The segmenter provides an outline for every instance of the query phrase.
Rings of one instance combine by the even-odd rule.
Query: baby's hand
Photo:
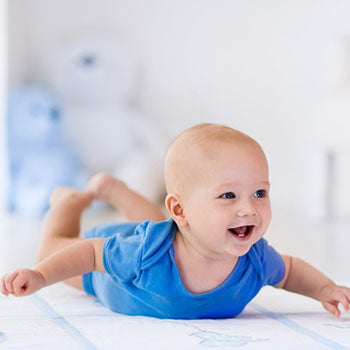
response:
[[[25,296],[33,293],[45,286],[45,280],[41,273],[35,270],[25,269],[20,269],[8,274],[4,275],[1,279],[0,283],[1,293],[7,296],[7,295],[11,294],[15,296]]]
[[[118,189],[124,186],[123,182],[106,173],[101,172],[93,176],[88,183],[85,189],[85,192],[92,194],[95,199],[109,202],[113,194],[111,193],[118,193]]]
[[[323,307],[328,311],[338,317],[340,316],[340,311],[337,304],[341,303],[345,311],[349,311],[350,295],[350,288],[342,286],[338,286],[334,284],[328,284],[320,290],[319,299],[322,303]]]

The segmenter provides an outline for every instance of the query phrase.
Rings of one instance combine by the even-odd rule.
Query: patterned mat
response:
[[[175,349],[218,349],[222,350],[238,348],[251,349],[350,349],[350,313],[343,313],[339,320],[327,313],[318,302],[301,296],[267,287],[254,299],[240,316],[234,319],[214,320],[163,320],[145,317],[131,317],[114,313],[105,308],[97,301],[81,292],[61,283],[45,289],[29,297],[19,298],[0,296],[0,349],[46,350],[63,349],[102,349],[153,350],[164,349],[168,350]]]

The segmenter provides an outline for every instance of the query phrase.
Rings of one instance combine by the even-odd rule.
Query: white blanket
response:
[[[0,349],[46,350],[95,349],[125,349],[129,350],[188,349],[217,349],[224,350],[237,348],[252,349],[350,349],[350,315],[343,312],[341,318],[337,319],[323,310],[321,304],[311,299],[266,286],[257,297],[249,304],[241,315],[233,319],[213,320],[163,320],[154,318],[125,316],[111,312],[100,304],[97,300],[61,283],[42,290],[34,295],[22,298],[0,296]]]

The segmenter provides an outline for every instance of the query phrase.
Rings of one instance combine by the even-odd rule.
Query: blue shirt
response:
[[[103,250],[103,261],[106,273],[93,272],[83,275],[83,288],[87,293],[95,296],[106,306],[113,311],[129,315],[141,315],[162,318],[185,319],[234,317],[240,313],[251,299],[255,296],[264,285],[275,285],[283,279],[285,272],[285,267],[281,257],[263,238],[254,244],[246,255],[240,256],[232,272],[224,282],[216,288],[206,293],[195,294],[188,291],[183,284],[175,260],[173,240],[177,227],[173,219],[157,223],[148,221],[141,223],[115,223],[98,226],[85,234],[85,238],[106,237]]]

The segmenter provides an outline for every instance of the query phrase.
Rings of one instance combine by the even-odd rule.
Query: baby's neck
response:
[[[190,243],[186,240],[182,234],[178,231],[175,236],[173,243],[175,252],[175,259],[183,284],[187,290],[193,293],[204,293],[214,289],[223,283],[231,273],[237,263],[238,257],[229,256],[223,257],[215,257],[206,255],[192,247]]]

